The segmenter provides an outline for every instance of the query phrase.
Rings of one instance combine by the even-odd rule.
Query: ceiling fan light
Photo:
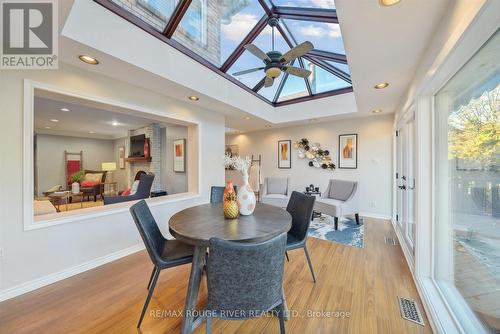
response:
[[[267,76],[274,79],[275,78],[279,77],[281,73],[281,70],[279,68],[275,67],[271,67],[266,70],[266,76]]]
[[[400,2],[402,0],[379,0],[380,4],[383,6],[391,6],[396,4]]]

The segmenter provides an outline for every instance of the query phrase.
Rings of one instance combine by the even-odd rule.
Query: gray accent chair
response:
[[[338,230],[338,218],[349,215],[354,215],[357,224],[359,225],[359,209],[357,189],[358,185],[356,181],[351,181],[332,179],[324,193],[316,201],[314,208],[314,210],[334,217],[335,230]]]
[[[287,235],[287,251],[296,249],[303,248],[314,283],[316,281],[314,271],[306,245],[307,237],[314,205],[316,197],[307,195],[296,191],[293,191],[289,202],[286,209],[292,217],[292,226]],[[288,253],[285,254],[288,261],[289,261]]]
[[[139,329],[150,301],[161,270],[185,264],[191,263],[194,250],[193,246],[184,243],[177,240],[171,240],[165,239],[161,233],[155,220],[148,206],[144,200],[142,200],[130,207],[130,212],[132,216],[154,266],[147,288],[148,294],[137,325]]]
[[[225,189],[225,187],[223,186],[212,186],[211,189],[210,199],[210,203],[222,203],[224,199],[223,197]],[[237,186],[235,185],[233,186],[235,193],[237,193]]]
[[[103,199],[104,205],[106,205],[124,202],[137,200],[149,198],[151,194],[151,189],[155,176],[152,172],[147,174],[145,173],[140,175],[138,188],[135,194],[127,196],[104,196]]]
[[[280,326],[280,333],[285,334],[284,317],[284,299],[282,286],[284,266],[284,256],[287,237],[284,233],[274,238],[260,243],[244,243],[227,241],[215,238],[210,239],[209,244],[210,255],[208,259],[207,272],[208,299],[206,313],[207,317],[206,326],[206,333],[211,333],[211,323],[213,317],[225,319],[241,320],[265,315],[267,311],[276,309],[278,314]]]
[[[290,186],[290,179],[281,177],[266,177],[262,186],[262,193],[260,201],[263,203],[283,208],[286,207],[289,200],[291,191]]]

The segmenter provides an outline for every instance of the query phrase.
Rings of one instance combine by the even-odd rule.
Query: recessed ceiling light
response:
[[[51,122],[55,122],[56,123],[60,121],[57,119],[50,119]]]
[[[118,122],[114,121],[112,123],[113,126],[117,126],[120,124]]]
[[[308,121],[312,122],[316,122],[318,120],[314,118],[315,119],[311,119]]]
[[[198,101],[199,99],[199,97],[195,96],[189,96],[189,98],[188,96],[189,100],[194,101]]]
[[[88,131],[89,134],[95,134],[95,132],[93,131]]]
[[[391,6],[396,4],[400,2],[402,0],[379,0],[380,4],[383,6]]]
[[[45,126],[45,129],[51,129],[51,127],[49,126]]]
[[[389,86],[389,83],[385,82],[381,82],[383,83],[379,83],[374,86],[375,89],[383,89]]]
[[[87,55],[79,55],[78,57],[81,61],[86,63],[88,64],[95,65],[99,64],[99,61],[97,59]]]
[[[64,112],[66,112],[70,110],[67,108],[61,108],[60,110]]]
[[[244,119],[246,120],[250,120],[250,117],[249,116],[245,116]]]
[[[265,126],[266,128],[270,128],[273,127],[269,124],[266,124]]]
[[[372,113],[376,113],[375,114],[383,112],[382,111],[382,109],[376,109],[372,111]]]

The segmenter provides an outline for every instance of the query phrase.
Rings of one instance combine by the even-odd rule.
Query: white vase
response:
[[[247,172],[243,172],[243,184],[238,187],[237,192],[237,198],[240,215],[250,215],[254,212],[256,204],[256,200],[255,195],[253,190],[250,186],[248,182],[249,177]]]
[[[72,185],[71,190],[73,194],[79,193],[80,191],[80,184],[77,182],[76,182],[72,183]]]

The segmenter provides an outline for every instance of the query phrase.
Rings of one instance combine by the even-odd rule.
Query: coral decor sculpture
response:
[[[334,170],[336,167],[332,160],[330,156],[330,151],[321,149],[320,143],[314,143],[310,144],[308,138],[302,138],[301,140],[294,143],[294,148],[298,150],[298,157],[301,159],[307,158],[309,160],[309,166],[313,167],[326,169],[330,170]]]

